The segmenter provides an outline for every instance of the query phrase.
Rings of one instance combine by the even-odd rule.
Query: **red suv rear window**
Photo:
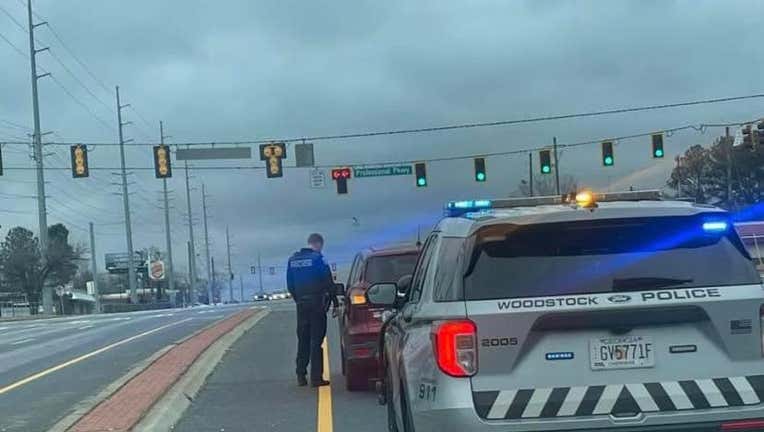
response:
[[[396,255],[372,257],[368,259],[365,274],[365,279],[369,284],[384,283],[396,283],[401,277],[412,274],[418,258],[418,254],[407,254],[405,255]]]

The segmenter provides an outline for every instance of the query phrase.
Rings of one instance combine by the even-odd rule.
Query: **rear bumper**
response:
[[[621,423],[608,417],[602,418],[585,417],[560,421],[520,421],[506,422],[486,421],[479,418],[473,408],[433,410],[414,412],[413,418],[416,431],[435,431],[439,432],[462,431],[509,432],[539,432],[544,431],[567,432],[720,432],[725,422],[764,418],[764,410],[759,409],[754,412],[718,412],[721,410],[708,410],[704,413],[678,416],[665,414],[643,417],[639,420],[628,423]],[[729,429],[730,432],[763,432],[763,427]]]

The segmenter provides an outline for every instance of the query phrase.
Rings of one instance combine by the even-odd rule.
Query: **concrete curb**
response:
[[[151,432],[172,431],[175,425],[180,419],[206,381],[207,377],[211,374],[229,348],[247,331],[256,325],[258,321],[268,315],[270,309],[262,309],[230,331],[206,349],[179,380],[164,394],[133,428],[132,432]]]
[[[176,341],[162,348],[150,356],[136,364],[126,373],[114,381],[94,396],[89,397],[77,403],[71,412],[60,420],[49,429],[48,432],[65,432],[71,428],[74,424],[100,404],[121,389],[125,384],[138,375],[173,348],[209,329],[218,324],[221,320],[216,320],[211,323]],[[257,313],[253,316],[257,317]]]

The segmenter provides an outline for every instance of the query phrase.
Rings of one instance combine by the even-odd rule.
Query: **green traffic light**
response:
[[[422,177],[419,177],[417,180],[417,185],[421,187],[426,186],[427,182],[426,178]]]
[[[550,173],[551,171],[551,167],[547,165],[543,165],[545,166],[542,166],[542,172],[545,173]]]
[[[478,172],[477,174],[476,172],[476,181],[480,182],[484,182],[486,179],[486,174],[482,172]]]
[[[607,166],[612,166],[614,162],[613,157],[611,156],[606,156],[604,159],[604,165]]]
[[[662,158],[664,155],[664,150],[659,148],[654,151],[654,156],[657,158]]]

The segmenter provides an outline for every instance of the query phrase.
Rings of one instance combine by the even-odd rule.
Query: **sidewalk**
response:
[[[214,431],[237,432],[267,431],[304,432],[316,431],[323,432],[359,432],[387,430],[386,409],[378,404],[374,392],[346,392],[341,369],[336,319],[328,322],[329,357],[331,388],[323,387],[323,405],[330,407],[332,411],[319,413],[319,393],[315,388],[297,386],[294,370],[294,361],[296,352],[295,311],[274,310],[240,338],[231,347],[205,383],[174,429],[178,432],[205,432]]]

